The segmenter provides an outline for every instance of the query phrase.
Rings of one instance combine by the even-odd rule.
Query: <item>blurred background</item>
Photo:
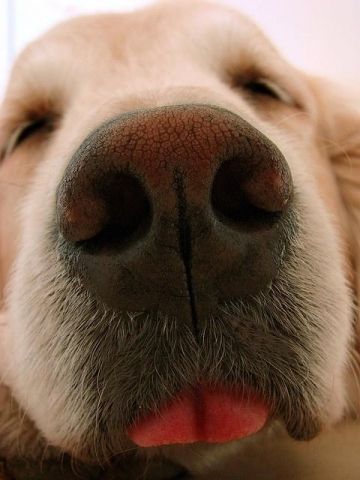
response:
[[[358,52],[360,44],[360,0],[223,0],[223,2],[234,5],[252,17],[267,33],[291,62],[305,70],[331,78],[350,85],[358,85],[360,81],[360,56]],[[0,0],[0,97],[2,96],[12,62],[15,56],[26,44],[56,23],[66,18],[86,12],[133,10],[152,2],[149,0]]]

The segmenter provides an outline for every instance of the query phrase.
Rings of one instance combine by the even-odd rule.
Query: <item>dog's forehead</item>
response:
[[[136,12],[93,15],[78,17],[67,21],[55,27],[27,48],[17,61],[21,66],[22,74],[28,70],[66,71],[70,74],[74,70],[86,72],[88,68],[96,71],[97,67],[113,69],[119,66],[124,66],[128,69],[138,66],[137,58],[146,69],[155,63],[159,69],[163,64],[169,70],[184,62],[221,69],[225,66],[229,70],[240,63],[246,68],[255,62],[260,49],[262,59],[277,56],[271,44],[253,23],[241,14],[226,6],[199,0],[189,1],[167,0]]]
[[[177,45],[179,37],[191,43],[198,42],[202,39],[215,42],[220,39],[225,42],[228,36],[231,41],[256,40],[257,35],[263,42],[265,38],[254,23],[240,12],[222,4],[200,0],[167,0],[150,5],[146,8],[128,13],[120,13],[112,12],[108,14],[88,15],[71,19],[60,24],[48,32],[44,37],[48,41],[52,37],[58,41],[61,36],[65,40],[71,40],[75,34],[80,38],[90,41],[92,46],[104,46],[104,43],[119,48],[130,43],[134,46],[147,44],[166,38],[167,42],[161,46]]]
[[[257,27],[239,12],[227,6],[201,0],[165,0],[138,11],[127,13],[116,13],[84,16],[71,19],[55,27],[25,49],[15,64],[9,84],[3,111],[9,112],[6,124],[9,131],[29,118],[41,116],[43,111],[62,115],[65,111],[69,114],[71,106],[76,115],[83,115],[84,109],[97,110],[99,105],[104,105],[105,118],[109,115],[106,105],[110,108],[113,100],[123,101],[122,109],[144,108],[141,99],[147,98],[152,105],[151,98],[164,98],[165,91],[195,88],[210,92],[224,88],[229,84],[229,80],[238,76],[257,76],[281,81],[284,89],[289,91],[302,90],[302,86],[296,74]],[[208,101],[205,93],[200,96],[197,101]]]

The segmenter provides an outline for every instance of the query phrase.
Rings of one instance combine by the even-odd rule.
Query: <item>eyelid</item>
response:
[[[5,147],[3,157],[5,158],[11,154],[16,148],[16,147],[22,143],[20,139],[23,133],[29,128],[33,126],[38,126],[39,130],[45,127],[50,125],[50,121],[44,118],[29,120],[23,123],[13,131]]]
[[[4,157],[8,156],[12,153],[15,148],[19,138],[20,138],[22,132],[27,128],[33,123],[33,121],[29,121],[25,123],[24,123],[12,132],[4,150]]]
[[[273,91],[279,99],[281,101],[290,105],[294,106],[297,104],[296,103],[291,95],[285,90],[277,84],[271,80],[263,78],[259,78],[255,80],[254,81],[254,82],[263,84]]]

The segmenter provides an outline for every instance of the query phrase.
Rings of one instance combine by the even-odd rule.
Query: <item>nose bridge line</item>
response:
[[[188,219],[188,209],[184,181],[184,174],[178,169],[174,169],[173,182],[177,200],[178,218],[178,232],[179,250],[185,269],[186,279],[189,296],[191,315],[193,331],[196,341],[199,342],[199,332],[198,317],[195,300],[194,288],[192,274],[192,253],[191,230],[191,226]]]

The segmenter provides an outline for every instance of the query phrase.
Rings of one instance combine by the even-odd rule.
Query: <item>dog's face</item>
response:
[[[14,397],[50,443],[81,457],[102,460],[137,445],[156,446],[197,441],[226,441],[251,434],[279,418],[294,438],[307,440],[340,419],[348,408],[347,367],[350,356],[353,317],[350,262],[350,228],[329,153],[331,121],[325,116],[316,86],[286,63],[251,23],[235,12],[211,4],[190,2],[167,2],[133,14],[86,17],[67,22],[51,31],[22,54],[14,69],[1,114],[1,258],[3,376]],[[212,423],[224,417],[232,405],[235,427],[214,433]],[[201,424],[196,433],[186,417],[194,414],[193,399],[199,399]],[[224,407],[219,415],[209,405],[220,397]],[[160,417],[183,436],[167,431]],[[236,411],[247,407],[249,421]],[[175,428],[177,415],[183,426]]]

